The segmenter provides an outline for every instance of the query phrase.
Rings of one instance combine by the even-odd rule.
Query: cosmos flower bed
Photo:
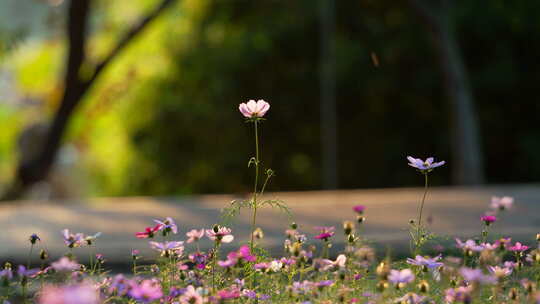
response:
[[[455,239],[455,254],[442,253],[427,255],[438,240],[421,221],[428,191],[428,178],[435,168],[445,165],[445,161],[437,162],[432,158],[424,160],[408,156],[409,165],[424,177],[424,195],[419,199],[418,217],[402,224],[410,229],[410,256],[403,260],[394,260],[388,255],[381,258],[361,232],[370,211],[361,205],[351,206],[351,218],[344,221],[342,227],[316,227],[318,235],[307,235],[294,223],[284,223],[284,250],[281,256],[273,257],[259,244],[265,233],[257,226],[257,210],[261,208],[277,208],[285,212],[290,212],[284,202],[259,200],[274,173],[271,169],[264,170],[259,156],[260,140],[257,132],[270,105],[262,100],[240,104],[239,110],[249,123],[253,123],[255,134],[255,155],[247,163],[255,172],[252,198],[235,202],[223,210],[223,222],[205,227],[181,227],[171,218],[157,219],[139,232],[133,232],[133,237],[141,239],[141,246],[149,246],[155,250],[155,256],[141,256],[138,250],[132,250],[131,258],[132,272],[121,274],[113,274],[107,271],[106,257],[97,254],[86,257],[76,256],[79,247],[94,247],[92,252],[99,252],[99,233],[92,235],[73,233],[66,229],[61,232],[66,248],[66,254],[61,257],[49,257],[44,245],[45,240],[34,234],[29,237],[29,262],[24,265],[5,264],[0,271],[0,303],[81,304],[116,303],[403,303],[540,303],[540,291],[536,290],[540,279],[540,234],[524,243],[506,238],[491,238],[489,228],[497,223],[502,212],[510,214],[514,202],[511,197],[493,197],[484,214],[479,216],[482,227],[477,236],[467,240]],[[251,210],[251,234],[246,240],[238,237],[223,223],[229,223],[243,208]],[[335,240],[344,240],[346,244],[344,252],[331,256],[329,250]],[[236,250],[224,252],[221,247],[223,243],[236,244]],[[212,249],[202,252],[200,242],[210,242]],[[30,259],[38,254],[42,265],[31,265]]]

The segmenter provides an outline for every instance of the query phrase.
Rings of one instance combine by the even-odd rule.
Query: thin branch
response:
[[[115,48],[111,51],[109,55],[98,64],[97,64],[93,74],[85,83],[92,83],[99,75],[106,66],[128,45],[130,41],[134,38],[154,19],[162,13],[166,8],[172,4],[176,0],[163,0],[154,10],[136,24],[127,32],[124,35],[119,41]]]

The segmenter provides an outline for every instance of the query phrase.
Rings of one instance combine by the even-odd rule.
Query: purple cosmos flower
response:
[[[310,292],[315,286],[316,285],[312,282],[305,280],[302,282],[293,282],[292,289],[293,293],[298,294],[306,294]]]
[[[396,285],[401,284],[407,284],[415,280],[415,276],[413,273],[410,269],[396,270],[392,269],[388,277],[388,281]]]
[[[407,259],[407,263],[410,264],[418,266],[423,266],[428,268],[429,269],[437,268],[442,266],[445,265],[441,262],[437,262],[441,259],[441,255],[439,255],[433,258],[425,257],[423,257],[419,255],[418,255],[414,258],[416,259],[408,258]]]
[[[66,257],[61,257],[58,261],[51,263],[51,267],[55,270],[59,272],[68,272],[79,269],[81,265],[73,261]]]
[[[359,214],[363,214],[366,208],[364,205],[356,205],[353,207],[353,211]]]
[[[180,303],[204,304],[204,300],[203,298],[192,285],[189,285],[186,289],[185,291],[180,298]]]
[[[22,265],[19,265],[17,272],[17,273],[21,278],[24,277],[33,277],[41,270],[39,269],[26,269],[26,267]]]
[[[159,225],[160,225],[160,230],[163,230],[164,234],[165,235],[171,232],[175,234],[177,234],[178,230],[178,228],[174,221],[171,217],[166,217],[166,219],[162,221],[158,220],[155,220],[153,221]]]
[[[74,234],[70,233],[68,229],[64,229],[63,231],[62,229],[62,235],[64,239],[64,243],[70,248],[77,247],[84,245],[84,235],[81,233]]]
[[[486,226],[488,226],[492,223],[494,223],[497,219],[495,215],[487,215],[487,214],[480,217],[481,221],[483,221],[484,222]]]
[[[317,282],[316,281],[315,286],[319,288],[330,286],[334,283],[332,280],[322,280],[324,281]]]
[[[182,241],[176,241],[160,243],[151,241],[149,243],[153,249],[157,250],[161,252],[161,255],[166,256],[171,255],[169,254],[174,253],[180,257],[183,253],[184,248],[183,243]]]
[[[203,229],[199,230],[193,229],[192,230],[186,233],[186,235],[188,238],[187,243],[190,243],[199,241],[205,234],[205,230]]]
[[[130,288],[131,281],[125,278],[123,274],[118,274],[113,278],[107,291],[110,295],[115,294],[119,296],[123,296],[126,295]]]
[[[41,304],[96,304],[100,303],[98,290],[94,286],[87,284],[57,286],[51,285],[45,286],[39,294],[39,298],[38,303]]]
[[[335,234],[334,229],[335,231],[335,227],[330,227],[318,226],[314,228],[317,230],[319,230],[320,234],[317,235],[313,238],[326,241]]]
[[[506,196],[504,197],[499,197],[493,196],[491,200],[491,202],[490,206],[492,209],[497,210],[503,211],[511,208],[513,204],[514,200],[514,198]]]
[[[431,172],[434,168],[439,167],[445,164],[445,161],[435,162],[433,157],[429,157],[424,162],[423,160],[418,158],[414,158],[410,156],[407,156],[409,163],[408,165],[415,168],[419,170],[420,172],[425,173]]]
[[[524,245],[523,246],[520,242],[516,242],[514,245],[514,246],[509,247],[508,250],[515,252],[522,252],[527,250],[531,247]]]
[[[250,100],[246,103],[241,103],[239,106],[239,110],[245,118],[260,118],[264,116],[268,110],[269,110],[270,106],[268,103],[263,100],[258,100],[256,103],[254,100]]]
[[[466,267],[462,267],[461,269],[460,267],[460,273],[464,279],[466,281],[470,283],[475,282],[477,282],[483,284],[492,284],[497,282],[496,278],[492,276],[486,275],[479,269],[475,269]]]
[[[473,240],[470,239],[464,242],[463,242],[458,238],[455,239],[456,243],[456,246],[464,251],[468,251],[479,252],[485,249],[483,247],[479,245]]]
[[[194,253],[189,255],[189,257],[188,257],[191,262],[194,263],[197,269],[204,269],[206,265],[208,258],[209,257],[205,254],[200,252],[196,252]]]
[[[161,286],[157,280],[153,279],[143,280],[140,284],[133,283],[129,292],[129,295],[134,299],[140,301],[144,303],[148,303],[159,299],[163,297],[163,292]]]
[[[4,268],[4,269],[0,271],[0,278],[3,278],[7,280],[11,280],[13,277],[13,272],[11,268]]]
[[[29,237],[29,241],[30,241],[32,245],[36,243],[37,241],[41,241],[40,237],[35,233],[34,233]]]
[[[216,227],[216,229],[207,229],[206,232],[207,237],[213,241],[216,241],[225,243],[229,243],[233,241],[234,237],[231,233],[231,229],[224,227],[218,226],[220,227]]]
[[[465,303],[471,303],[471,294],[473,290],[473,286],[469,285],[471,286],[463,286],[453,289],[455,288],[450,288],[446,290],[445,291],[445,299],[446,303],[452,303],[456,302]]]

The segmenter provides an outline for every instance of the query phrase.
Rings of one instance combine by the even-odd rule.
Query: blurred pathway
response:
[[[104,233],[97,241],[97,252],[103,253],[110,262],[128,262],[131,249],[140,249],[146,256],[150,255],[146,240],[135,239],[134,234],[153,224],[152,219],[161,219],[167,216],[172,216],[180,227],[180,235],[174,239],[185,240],[185,232],[193,228],[210,227],[219,220],[220,209],[228,205],[231,200],[240,198],[228,195],[203,195],[179,198],[153,198],[149,197],[105,198],[80,201],[47,202],[41,201],[28,201],[18,205],[10,204],[0,206],[0,262],[9,259],[26,259],[29,247],[28,237],[33,233],[38,233],[54,259],[66,251],[59,231],[67,227],[70,231],[92,234],[98,231]],[[355,220],[355,215],[350,208],[357,203],[367,207],[363,231],[367,237],[382,246],[390,245],[400,250],[408,247],[408,220],[416,217],[416,212],[423,190],[419,188],[401,188],[393,189],[295,192],[270,193],[265,198],[282,200],[288,204],[301,231],[313,236],[313,226],[336,226],[336,242],[343,242],[341,226],[344,219]],[[540,233],[540,187],[533,185],[506,185],[475,188],[456,188],[444,187],[431,189],[428,195],[425,208],[425,218],[432,217],[431,231],[444,236],[477,236],[483,226],[478,217],[487,209],[492,195],[516,197],[514,208],[506,213],[492,226],[491,234],[508,235],[527,243],[533,243],[536,233]],[[265,232],[264,245],[275,251],[280,250],[284,239],[283,233],[288,227],[287,217],[276,210],[266,209],[259,214],[258,222]],[[236,219],[233,229],[234,236],[242,242],[248,239],[250,218],[248,212],[244,212]],[[86,258],[88,249],[76,249],[75,253]],[[203,244],[210,247],[210,242],[206,239]]]

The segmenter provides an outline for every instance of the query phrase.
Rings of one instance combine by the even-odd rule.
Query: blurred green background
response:
[[[452,174],[452,133],[457,128],[444,84],[437,45],[433,43],[433,33],[408,1],[380,0],[338,1],[329,6],[316,1],[178,0],[159,15],[123,49],[94,83],[73,114],[65,132],[54,170],[48,175],[46,193],[53,196],[171,195],[197,193],[240,193],[250,191],[253,172],[246,167],[253,152],[253,132],[237,110],[238,104],[249,99],[264,99],[272,105],[261,128],[263,165],[276,171],[276,176],[268,190],[306,190],[332,187],[347,188],[393,187],[418,185],[423,180],[407,166],[405,156],[432,156],[449,161],[449,165],[432,176],[435,185],[459,184]],[[459,45],[474,103],[485,183],[536,182],[540,173],[540,140],[538,91],[540,39],[539,1],[471,1],[457,0],[450,11],[436,18],[446,18]],[[7,0],[0,3],[0,182],[6,190],[16,177],[17,167],[22,158],[20,150],[37,151],[43,132],[38,130],[55,116],[63,93],[67,48],[66,28],[69,0]],[[89,14],[85,62],[95,63],[108,54],[126,29],[159,4],[158,0],[93,0]],[[332,9],[331,41],[333,54],[331,79],[335,85],[332,98],[337,112],[336,181],[329,186],[324,184],[324,148],[327,138],[321,134],[321,67],[324,61],[323,9]],[[31,134],[28,145],[19,139],[26,130]]]

